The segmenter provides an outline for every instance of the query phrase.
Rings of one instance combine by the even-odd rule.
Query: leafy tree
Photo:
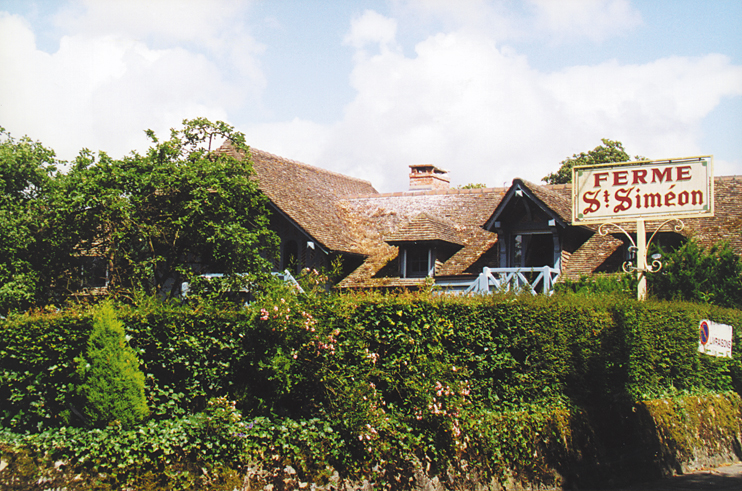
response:
[[[721,242],[708,249],[704,248],[697,240],[691,239],[674,251],[664,254],[662,269],[656,274],[649,275],[648,279],[651,292],[658,298],[670,300],[682,300],[714,304],[724,307],[742,309],[742,259],[731,248],[727,242]]]
[[[467,183],[469,184],[461,185],[457,186],[457,189],[482,189],[487,187],[486,184],[482,183]]]
[[[128,345],[122,323],[118,319],[111,304],[105,303],[98,308],[94,318],[93,329],[89,339],[85,356],[78,359],[78,374],[83,382],[78,389],[85,401],[83,410],[87,423],[93,426],[104,426],[117,420],[126,429],[143,420],[149,413],[144,392],[144,375],[139,368],[139,361],[132,348]]]
[[[576,165],[592,165],[616,162],[626,162],[631,160],[629,154],[625,151],[621,142],[601,138],[602,144],[587,153],[583,152],[576,154],[560,162],[560,167],[555,173],[551,173],[541,179],[548,184],[564,184],[572,182],[572,168]],[[644,160],[644,157],[636,156],[634,160]]]
[[[275,234],[268,229],[267,198],[259,191],[243,134],[224,123],[195,119],[183,121],[182,129],[171,131],[169,140],[161,140],[150,130],[146,132],[153,144],[144,155],[134,153],[118,161],[101,152],[97,157],[85,149],[81,152],[69,173],[65,175],[56,195],[56,230],[75,243],[81,255],[99,255],[108,262],[110,287],[140,289],[149,293],[176,292],[181,282],[190,275],[210,271],[226,273],[241,283],[258,281],[268,276],[277,241]],[[238,158],[229,153],[217,151],[217,145],[226,139],[245,158]]]
[[[43,211],[42,197],[52,183],[52,176],[56,169],[57,160],[53,151],[26,137],[16,140],[0,126],[0,313],[10,309],[27,307],[35,301],[40,289],[39,249],[44,247],[37,240],[41,215]]]

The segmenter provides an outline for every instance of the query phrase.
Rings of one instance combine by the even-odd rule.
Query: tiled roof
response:
[[[468,272],[480,273],[484,266],[494,267],[498,261],[496,254],[491,253],[497,241],[497,234],[480,229],[468,229],[464,247],[447,260],[435,274],[442,276],[456,275]]]
[[[440,241],[458,245],[463,245],[463,241],[458,235],[452,224],[436,218],[432,217],[426,213],[420,213],[390,235],[384,238],[385,242],[392,244],[396,243],[405,242]]]
[[[496,235],[482,228],[498,207],[508,189],[500,188],[414,192],[379,194],[369,182],[279,157],[259,150],[251,149],[251,157],[260,187],[278,210],[304,230],[326,250],[364,255],[367,260],[340,283],[341,287],[383,286],[398,287],[417,285],[421,280],[396,278],[391,274],[398,252],[397,247],[389,244],[407,241],[442,240],[463,246],[460,250],[436,268],[436,274],[443,276],[480,272],[482,266],[497,264]],[[742,176],[715,178],[715,217],[682,219],[686,226],[681,233],[686,236],[694,236],[707,247],[721,239],[728,240],[735,251],[742,256]],[[594,235],[571,254],[564,254],[564,274],[569,278],[596,271],[623,243],[616,237]],[[541,185],[521,180],[517,180],[567,224],[571,224],[571,185]],[[661,222],[647,222],[647,232],[652,233]],[[628,232],[635,232],[635,221],[622,224]],[[226,143],[219,151],[234,152]],[[597,231],[596,225],[581,228]]]
[[[524,180],[520,180],[533,194],[553,211],[557,213],[562,220],[567,223],[571,223],[571,185],[538,185]]]
[[[617,249],[623,245],[623,241],[616,238],[609,234],[605,236],[595,233],[573,253],[567,258],[563,257],[564,261],[562,268],[561,279],[578,280],[581,275],[588,275],[592,273],[602,265]]]
[[[349,231],[353,225],[348,223],[348,217],[338,205],[340,199],[347,196],[378,194],[370,182],[354,178],[277,156],[251,147],[250,151],[252,163],[261,189],[271,201],[275,207],[305,230],[310,236],[328,250],[362,254],[363,246],[356,242],[354,234]],[[233,151],[228,144],[224,144],[222,151]]]
[[[715,178],[714,184],[715,188],[715,212],[713,218],[684,219],[687,228],[682,232],[687,236],[695,236],[703,245],[708,247],[721,240],[726,240],[737,254],[742,255],[742,176],[724,176]]]
[[[459,244],[464,246],[437,269],[437,274],[446,275],[460,274],[479,260],[496,242],[496,235],[481,228],[504,194],[505,189],[501,188],[480,189],[396,193],[348,198],[343,201],[347,212],[356,217],[355,222],[365,224],[367,252],[369,256],[363,264],[340,283],[339,287],[369,287],[373,286],[398,287],[418,284],[419,280],[404,280],[378,276],[388,264],[396,259],[398,249],[384,242],[395,238],[395,234],[402,233],[398,238],[413,238],[404,234],[415,226],[412,219],[422,215],[429,224],[435,221],[445,224],[449,231],[455,233]],[[443,232],[439,232],[438,239]]]

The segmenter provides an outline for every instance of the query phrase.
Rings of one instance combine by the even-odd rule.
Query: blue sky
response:
[[[279,155],[370,180],[381,192],[406,190],[409,163],[431,163],[449,170],[453,185],[477,182],[499,187],[517,176],[537,182],[567,156],[596,147],[602,137],[621,141],[630,154],[658,158],[714,154],[716,175],[742,173],[742,0],[492,0],[256,1],[212,0],[128,0],[0,1],[0,124],[15,137],[27,135],[56,150],[60,158],[70,160],[84,147],[117,157],[146,148],[145,128],[164,134],[184,118],[201,116],[227,121],[245,134],[250,145]]]

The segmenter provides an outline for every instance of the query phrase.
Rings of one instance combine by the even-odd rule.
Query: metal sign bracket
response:
[[[645,219],[638,219],[636,223],[636,231],[637,241],[635,242],[631,235],[621,226],[612,222],[607,222],[600,225],[598,232],[601,236],[605,236],[609,234],[610,227],[614,227],[622,232],[628,239],[632,245],[629,247],[629,251],[636,254],[636,265],[632,264],[631,260],[624,262],[622,268],[625,272],[630,273],[636,270],[638,280],[637,295],[637,299],[641,301],[646,300],[646,273],[653,273],[658,271],[662,268],[662,264],[658,257],[653,257],[651,263],[647,263],[647,251],[652,241],[656,235],[665,225],[675,222],[673,229],[676,233],[683,230],[685,226],[684,221],[674,218],[665,221],[657,227],[647,242],[646,237]]]

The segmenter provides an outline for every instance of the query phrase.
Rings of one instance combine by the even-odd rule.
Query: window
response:
[[[554,266],[555,255],[554,248],[554,239],[552,233],[531,233],[527,234],[518,234],[513,237],[512,244],[511,266],[516,267],[529,267]]]
[[[104,257],[96,256],[83,256],[78,259],[83,288],[105,288],[108,284],[108,279],[107,262]]]
[[[405,264],[403,265],[404,271],[403,277],[425,277],[429,275],[430,271],[430,249],[427,247],[409,247],[405,249]]]

